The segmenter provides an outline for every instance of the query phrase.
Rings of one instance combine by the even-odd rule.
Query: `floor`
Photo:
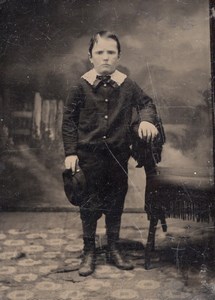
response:
[[[6,300],[10,299],[23,300],[87,300],[91,299],[106,300],[124,299],[151,300],[169,300],[190,299],[194,300],[215,299],[215,278],[213,253],[212,248],[214,229],[212,224],[197,223],[190,221],[184,221],[176,219],[168,219],[168,232],[164,234],[159,224],[156,235],[156,248],[152,256],[152,264],[150,270],[144,270],[144,247],[146,243],[148,228],[148,222],[144,213],[124,213],[122,222],[120,246],[126,257],[130,259],[135,267],[133,271],[121,271],[114,266],[106,264],[105,251],[105,230],[103,218],[99,220],[97,231],[97,262],[95,274],[87,277],[79,277],[78,270],[82,249],[81,225],[78,212],[1,212],[0,217],[0,300]]]

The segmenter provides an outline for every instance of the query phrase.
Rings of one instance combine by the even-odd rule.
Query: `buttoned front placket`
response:
[[[105,109],[102,112],[102,117],[104,121],[105,122],[101,122],[104,124],[104,129],[102,139],[103,141],[107,141],[108,137],[109,121],[109,105],[110,103],[109,98],[113,88],[108,84],[107,83],[103,83],[99,88],[99,91],[98,91],[101,96],[102,97],[105,104],[101,106]]]

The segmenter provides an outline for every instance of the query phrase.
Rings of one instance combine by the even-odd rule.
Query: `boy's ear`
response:
[[[88,52],[88,57],[91,63],[92,63],[92,54],[91,56],[90,52]]]

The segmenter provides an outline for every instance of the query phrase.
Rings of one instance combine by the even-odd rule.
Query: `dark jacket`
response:
[[[131,144],[130,133],[132,118],[132,109],[134,108],[138,110],[141,121],[147,121],[155,124],[156,110],[151,98],[146,95],[135,82],[127,78],[124,81],[120,86],[114,87],[108,84],[106,85],[101,85],[96,89],[88,82],[84,79],[80,78],[79,82],[71,87],[64,110],[62,130],[65,153],[66,156],[77,154],[77,148],[85,146],[96,146],[101,147],[104,145],[104,141],[110,146],[116,148],[124,146],[128,146]]]

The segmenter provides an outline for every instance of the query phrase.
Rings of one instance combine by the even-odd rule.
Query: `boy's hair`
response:
[[[120,55],[121,51],[121,46],[118,38],[117,35],[109,31],[107,31],[103,30],[105,31],[100,31],[98,32],[94,35],[92,37],[89,44],[89,50],[88,50],[91,57],[92,57],[92,50],[96,42],[98,42],[98,38],[100,37],[113,39],[117,43],[118,55]]]

